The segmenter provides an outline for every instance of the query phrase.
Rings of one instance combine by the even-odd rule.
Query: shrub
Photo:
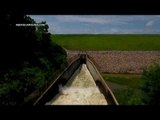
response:
[[[145,79],[144,78],[145,82],[144,80],[144,87],[143,85],[142,90],[146,93],[147,97],[146,96],[145,102],[150,105],[160,105],[160,65],[158,64],[156,64],[152,66],[145,70],[144,70],[143,74]]]
[[[113,91],[120,105],[143,105],[144,103],[143,104],[142,94],[144,94],[140,91],[136,89],[130,88],[126,88],[128,89],[124,89],[120,90],[122,89],[117,89]]]

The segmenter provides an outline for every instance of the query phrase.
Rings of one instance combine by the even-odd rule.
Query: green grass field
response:
[[[120,105],[144,105],[144,104],[143,100],[142,100],[145,96],[141,89],[140,89],[144,83],[143,77],[135,77],[134,75],[129,77],[127,76],[129,75],[123,76],[118,76],[107,74],[102,74],[102,75],[104,79],[104,80],[109,81],[113,83],[119,84],[120,85],[124,85],[128,87],[124,89],[115,89],[111,91],[114,93],[114,94],[117,100]]]
[[[143,78],[141,77],[134,77],[134,75],[130,77],[124,77],[126,76],[120,77],[108,74],[102,74],[102,75],[104,79],[104,80],[108,81],[122,85],[127,85],[129,87],[134,88],[138,88],[142,86],[143,82]]]
[[[67,49],[72,50],[160,50],[160,35],[52,35],[52,39],[53,41]]]

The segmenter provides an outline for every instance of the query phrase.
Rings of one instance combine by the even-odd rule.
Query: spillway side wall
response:
[[[103,78],[101,76],[94,64],[93,64],[91,60],[88,59],[90,58],[86,58],[86,63],[87,67],[89,70],[91,74],[94,79],[96,84],[99,88],[100,90],[104,95],[109,105],[118,105],[118,103],[115,97],[112,92],[108,86],[105,82]]]
[[[65,85],[74,73],[79,67],[83,62],[83,59],[79,59],[81,58],[79,56],[75,61],[70,64],[63,72],[46,90],[37,100],[34,104],[35,105],[43,105],[50,100],[57,94],[58,94],[59,90],[59,85]]]

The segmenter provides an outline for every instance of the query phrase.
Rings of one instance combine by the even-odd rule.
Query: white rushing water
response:
[[[101,93],[96,85],[92,76],[87,68],[86,64],[83,64],[79,69],[75,71],[75,72],[71,78],[65,86],[59,86],[59,94],[58,94],[48,103],[46,104],[57,105],[107,105],[107,102],[103,94]]]

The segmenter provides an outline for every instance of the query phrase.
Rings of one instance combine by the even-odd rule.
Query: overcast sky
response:
[[[160,34],[160,15],[28,15],[31,17],[37,22],[46,21],[49,26],[49,32],[53,33],[54,34]]]

